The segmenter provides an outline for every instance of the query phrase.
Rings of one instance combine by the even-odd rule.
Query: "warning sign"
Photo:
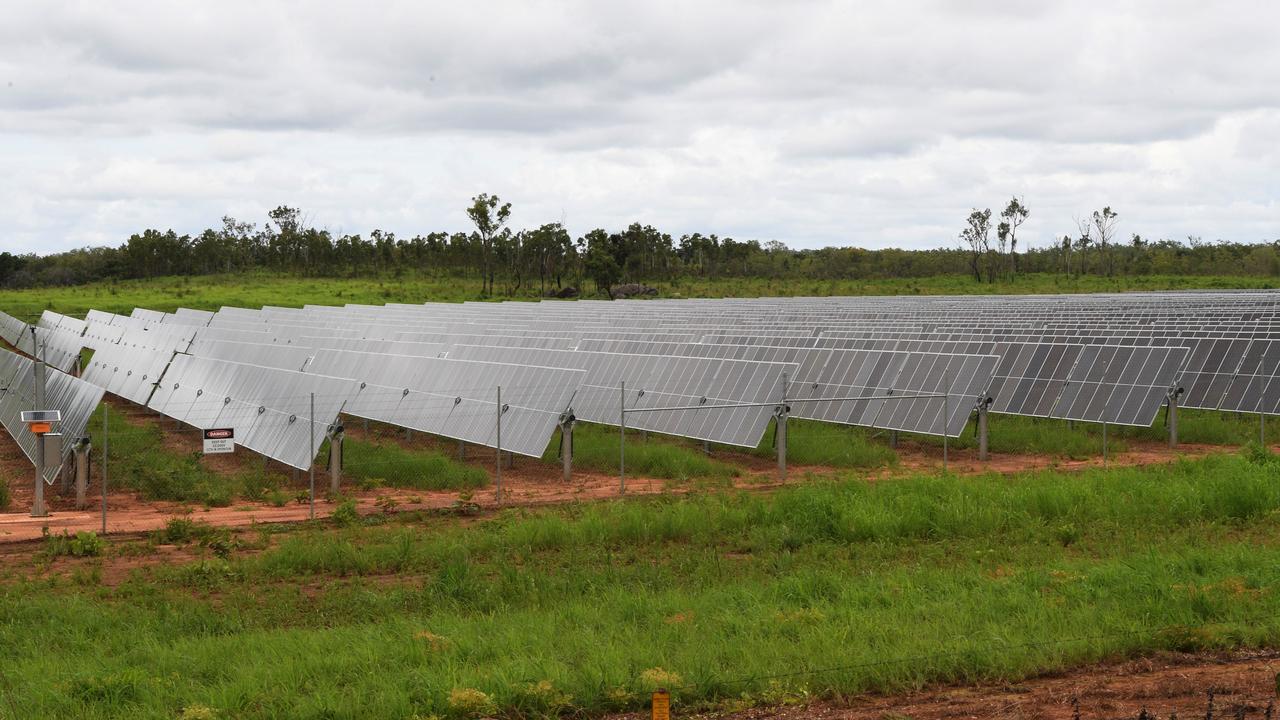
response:
[[[210,454],[230,453],[234,452],[234,428],[216,428],[203,430],[203,453]]]
[[[670,720],[670,696],[668,692],[662,688],[652,693],[651,710],[651,720]]]

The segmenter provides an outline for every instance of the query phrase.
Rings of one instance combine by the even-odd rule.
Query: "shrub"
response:
[[[332,514],[332,519],[338,526],[347,527],[359,523],[360,519],[354,499],[348,499],[339,503]]]
[[[456,713],[462,716],[475,718],[492,715],[497,712],[497,705],[489,695],[477,689],[471,688],[455,688],[450,691],[448,701],[449,707]]]
[[[45,542],[45,554],[49,557],[71,556],[76,557],[96,557],[101,555],[105,549],[107,543],[91,531],[81,531],[72,536],[65,531],[58,535],[50,534],[46,525],[42,532]]]

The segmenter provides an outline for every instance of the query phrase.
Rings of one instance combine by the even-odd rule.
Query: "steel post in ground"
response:
[[[943,473],[948,472],[949,450],[949,430],[948,426],[949,412],[949,396],[944,389],[943,400],[943,426],[942,430],[943,438]]]
[[[620,494],[625,494],[625,441],[626,437],[625,394],[625,381],[620,381],[620,439],[619,443],[620,461]]]
[[[782,373],[782,382],[781,402],[776,413],[776,444],[779,481],[785,481],[787,476],[787,440],[789,408],[787,404],[788,377],[786,373]]]
[[[979,403],[978,410],[978,420],[979,460],[984,461],[988,461],[988,407],[986,401]]]
[[[73,447],[74,453],[74,465],[75,477],[74,481],[75,497],[75,506],[77,510],[85,510],[88,506],[87,493],[89,469],[89,455],[91,447],[87,437],[78,439]]]
[[[501,442],[502,410],[501,387],[497,385],[496,390],[496,402],[497,406],[495,454],[496,458],[496,481],[495,485],[496,489],[496,502],[501,503],[503,499],[502,492],[502,446]]]
[[[36,434],[35,461],[35,481],[33,501],[30,516],[35,517],[47,517],[48,513],[45,501],[44,462],[44,453],[45,439],[43,434]],[[46,368],[39,356],[39,345],[36,339],[36,328],[32,326],[33,350],[35,357],[33,364],[34,402],[36,406],[33,410],[45,410],[46,397],[45,392],[45,378]]]
[[[344,432],[341,426],[333,430],[329,435],[330,446],[329,451],[330,492],[334,495],[338,494],[342,476]]]
[[[895,450],[898,446],[899,439],[897,430],[890,430],[889,433],[889,446]]]
[[[109,406],[104,403],[102,406],[103,410],[103,427],[101,473],[101,527],[103,536],[107,533],[107,510],[108,452],[109,448],[108,421]]]
[[[310,393],[309,432],[310,449],[309,462],[309,492],[310,506],[309,513],[310,519],[315,520],[315,458],[316,454],[315,431],[315,416],[314,393]]]
[[[1265,413],[1259,413],[1259,440],[1260,446],[1264,448],[1266,447],[1265,432]]]
[[[574,420],[570,418],[561,421],[561,454],[563,478],[566,482],[570,482],[572,477],[573,453],[573,430]]]
[[[1178,441],[1178,409],[1177,390],[1170,393],[1167,402],[1168,447],[1172,448],[1177,447]]]
[[[1106,418],[1104,415],[1102,426],[1102,444],[1103,466],[1106,467],[1108,462],[1108,423]]]

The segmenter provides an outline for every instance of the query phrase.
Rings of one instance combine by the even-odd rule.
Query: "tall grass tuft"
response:
[[[626,468],[639,476],[676,480],[702,479],[706,478],[726,480],[739,475],[740,469],[728,463],[709,457],[691,443],[653,433],[646,438],[641,432],[628,430],[626,445]],[[620,460],[620,432],[618,428],[580,423],[574,427],[574,467],[604,473],[618,473]],[[543,461],[553,461],[558,457],[560,436],[557,432],[543,457]]]
[[[462,490],[483,487],[489,483],[488,473],[484,470],[458,462],[436,450],[419,449],[407,450],[392,442],[372,442],[347,438],[343,444],[343,472],[354,480],[394,487],[427,490]]]

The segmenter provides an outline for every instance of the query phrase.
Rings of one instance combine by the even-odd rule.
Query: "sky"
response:
[[[1119,236],[1252,242],[1280,240],[1280,2],[983,2],[710,0],[454,2],[19,2],[0,0],[0,250],[43,253],[120,242],[148,227],[195,234],[227,215],[260,224],[277,204],[302,208],[309,224],[339,233],[366,233],[376,228],[402,235],[468,229],[464,208],[478,192],[495,193],[512,204],[515,227],[562,221],[573,235],[641,222],[675,235],[698,232],[802,246],[953,247],[970,208],[1000,208],[1015,194],[1032,210],[1021,243],[1040,247],[1076,227],[1075,219],[1107,205],[1119,213]]]

